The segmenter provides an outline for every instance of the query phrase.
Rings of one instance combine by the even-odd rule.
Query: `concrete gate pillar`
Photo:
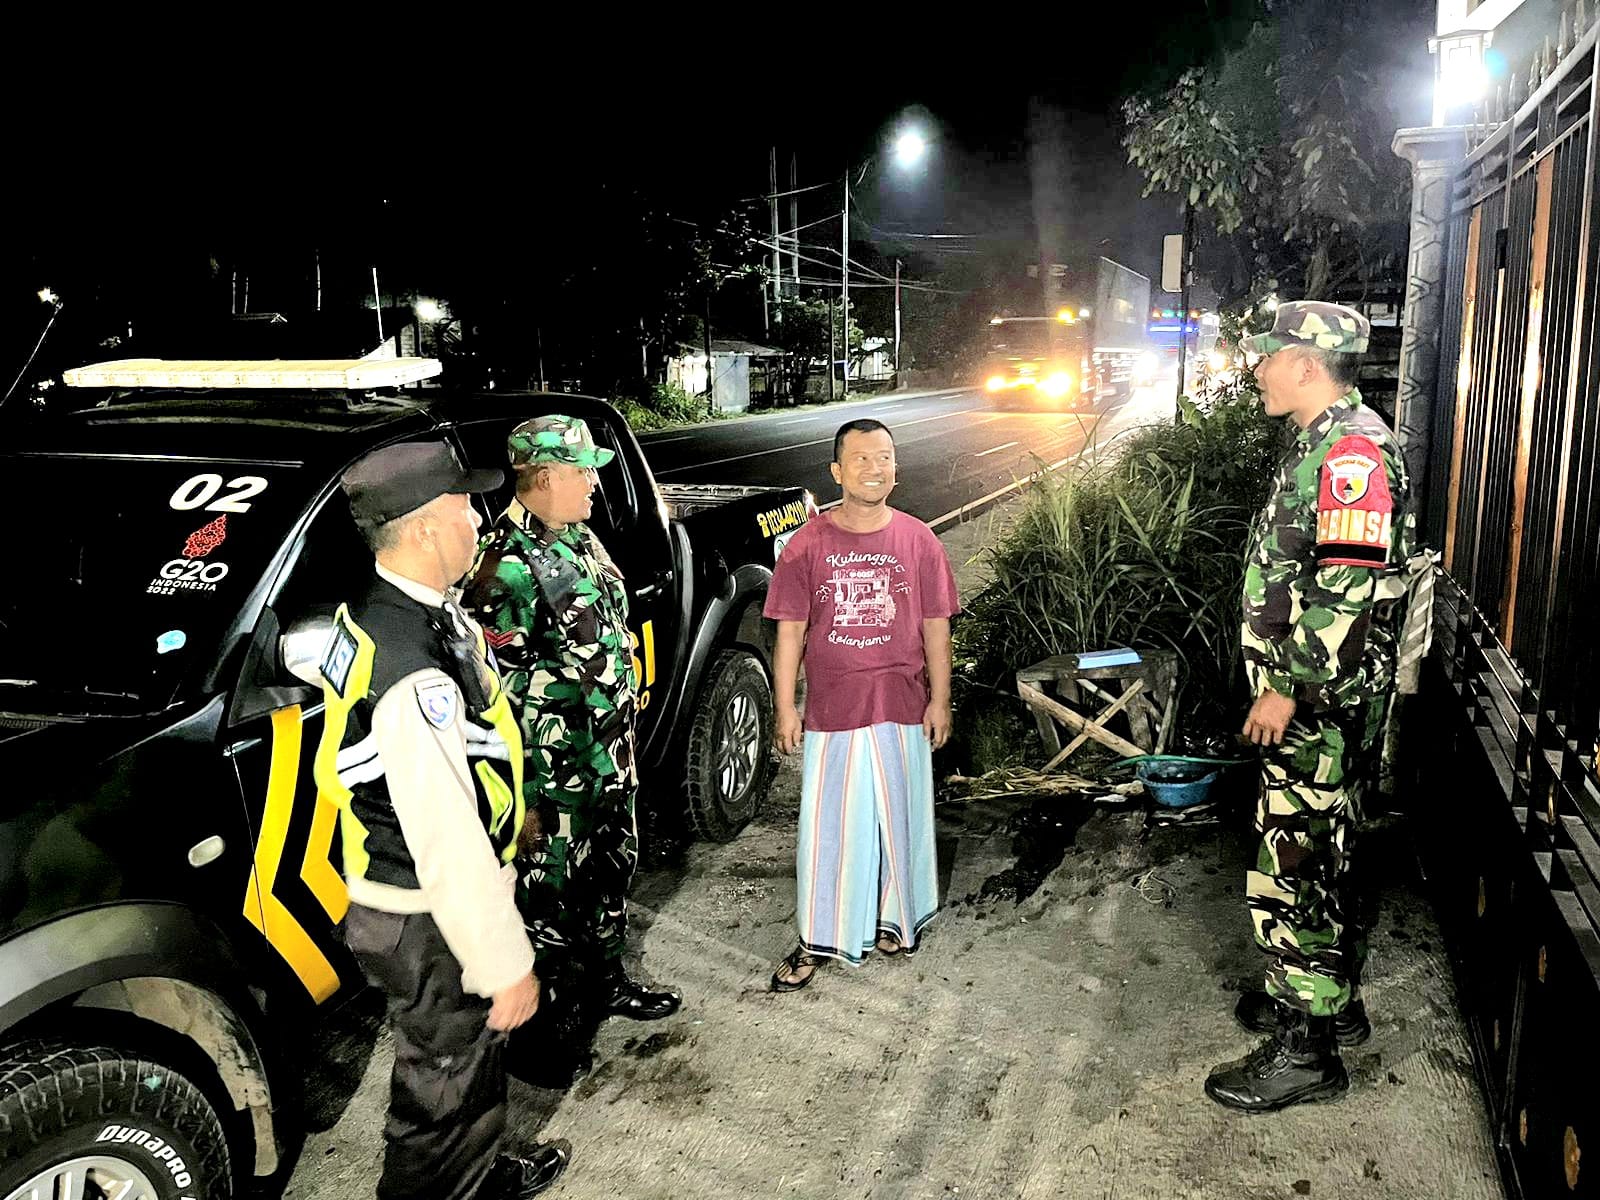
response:
[[[1452,180],[1467,151],[1466,128],[1456,126],[1400,129],[1393,139],[1392,150],[1411,164],[1413,177],[1407,280],[1395,420],[1415,495],[1425,495],[1439,367],[1440,341],[1444,311]]]

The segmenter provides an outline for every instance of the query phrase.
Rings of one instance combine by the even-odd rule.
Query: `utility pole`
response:
[[[716,410],[715,397],[715,381],[714,360],[712,356],[711,321],[711,292],[708,286],[705,296],[704,323],[704,351],[706,360],[708,413],[714,415]]]
[[[895,297],[894,320],[894,365],[895,379],[894,384],[897,389],[900,385],[901,313],[901,300],[900,285],[901,263],[897,257],[895,263]]]
[[[847,167],[843,178],[844,201],[841,237],[842,255],[842,332],[844,357],[842,391],[843,396],[848,397],[849,343],[849,213],[850,192],[849,183],[849,171]]]
[[[828,397],[831,402],[835,398],[834,364],[837,358],[836,351],[834,316],[834,303],[830,294],[828,301],[829,360],[828,367]]]
[[[374,264],[372,271],[373,289],[377,322],[378,347],[382,347],[384,340],[381,301],[377,270]]]
[[[798,252],[799,239],[797,154],[791,153],[790,174],[790,227],[793,232],[790,234],[791,262],[795,298],[800,297],[800,262]]]
[[[315,254],[315,308],[318,313],[322,308],[322,277],[320,259],[320,249],[316,249]]]
[[[781,300],[782,296],[782,257],[779,218],[777,153],[775,145],[769,153],[770,215],[772,239],[772,265],[770,291],[778,323],[782,318]]]
[[[1186,200],[1182,254],[1181,305],[1178,325],[1180,334],[1178,364],[1177,399],[1175,406],[1174,423],[1181,423],[1186,380],[1186,366],[1193,253],[1194,219],[1194,206]]]

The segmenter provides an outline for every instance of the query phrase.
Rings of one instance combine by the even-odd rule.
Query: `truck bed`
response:
[[[757,495],[771,494],[778,489],[749,485],[698,484],[672,484],[658,483],[658,489],[669,508],[670,516],[684,518],[703,511]]]

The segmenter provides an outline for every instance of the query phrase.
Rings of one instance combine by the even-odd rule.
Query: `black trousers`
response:
[[[461,991],[461,968],[429,914],[391,914],[352,904],[344,920],[345,939],[369,981],[385,993],[395,1047],[383,1169],[377,1188],[379,1200],[467,1200],[478,1192],[501,1146],[506,1120],[505,1039],[484,1024],[491,1002]]]

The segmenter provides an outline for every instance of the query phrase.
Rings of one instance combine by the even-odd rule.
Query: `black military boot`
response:
[[[652,990],[632,979],[627,975],[621,963],[617,962],[610,967],[597,983],[596,992],[602,1010],[605,1014],[622,1016],[637,1020],[655,1020],[667,1017],[678,1011],[682,1002],[681,994],[673,990]]]
[[[1244,1059],[1217,1067],[1205,1082],[1206,1093],[1220,1105],[1252,1113],[1276,1111],[1294,1104],[1332,1098],[1349,1088],[1348,1076],[1338,1053],[1331,1017],[1314,1017],[1291,1010],[1277,1031]]]
[[[1276,1032],[1283,1017],[1291,1012],[1263,990],[1255,990],[1242,993],[1235,1007],[1234,1015],[1237,1022],[1248,1031],[1265,1034]],[[1371,1036],[1371,1027],[1362,999],[1355,998],[1333,1018],[1337,1044],[1343,1049],[1363,1044]]]
[[[562,1138],[536,1145],[523,1156],[499,1154],[478,1194],[483,1200],[528,1200],[548,1189],[563,1173],[571,1157],[571,1144]]]

